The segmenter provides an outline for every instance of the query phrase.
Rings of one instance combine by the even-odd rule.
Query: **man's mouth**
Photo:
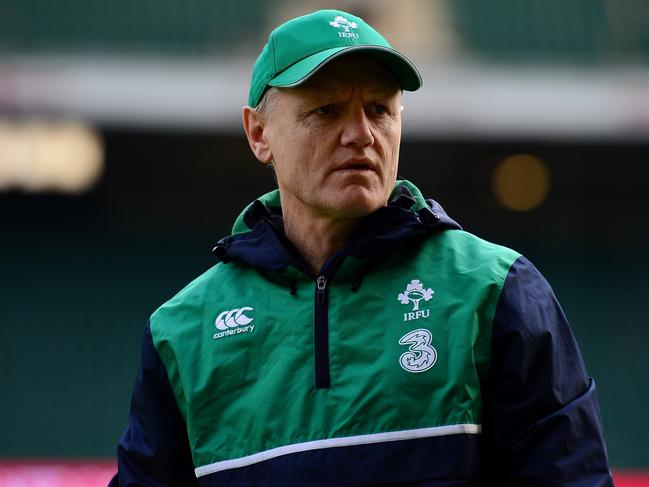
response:
[[[336,171],[347,171],[354,172],[373,171],[375,167],[369,159],[361,158],[355,158],[347,161],[337,168]]]

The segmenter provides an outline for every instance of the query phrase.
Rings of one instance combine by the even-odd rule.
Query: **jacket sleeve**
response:
[[[110,482],[109,487],[145,486],[150,487],[189,487],[197,484],[187,434],[186,425],[179,410],[164,366],[154,346],[149,325],[145,329],[142,343],[141,362],[136,378],[132,396],[128,427],[121,438],[117,450],[118,472]]]
[[[613,485],[606,450],[595,385],[586,372],[581,353],[563,312],[548,283],[527,259],[520,257],[512,266],[506,279],[497,307],[494,320],[491,367],[485,390],[485,400],[483,412],[484,470],[489,478],[485,485],[515,486],[600,487]]]

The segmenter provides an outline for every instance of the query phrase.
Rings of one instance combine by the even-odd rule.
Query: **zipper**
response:
[[[330,378],[329,358],[328,291],[329,282],[333,277],[344,259],[344,254],[338,254],[329,259],[323,266],[315,280],[314,335],[315,389],[324,389],[329,388],[331,383]],[[292,243],[274,223],[271,218],[265,215],[264,219],[271,228],[281,244],[287,251],[289,262],[297,269],[314,278],[313,273],[299,256],[299,253]]]
[[[315,389],[330,388],[329,354],[328,313],[328,305],[327,301],[328,295],[328,283],[327,278],[321,274],[316,278],[314,318],[314,348],[315,370]]]
[[[319,304],[326,304],[327,282],[326,278],[322,274],[317,278],[316,282],[317,296],[317,300]]]
[[[311,278],[315,277],[314,334],[315,389],[329,389],[331,385],[330,373],[329,340],[328,303],[328,293],[331,281],[347,256],[347,249],[343,250],[330,257],[324,264],[316,276],[306,264],[293,244],[286,236],[283,230],[276,225],[264,206],[261,217],[270,227],[277,239],[279,244],[284,248],[290,265]]]

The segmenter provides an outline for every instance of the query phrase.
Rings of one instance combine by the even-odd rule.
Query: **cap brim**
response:
[[[396,50],[382,46],[358,45],[360,46],[338,47],[318,52],[295,63],[280,73],[268,82],[268,86],[283,87],[290,87],[297,86],[303,83],[329,62],[338,57],[351,53],[363,53],[385,65],[393,74],[403,90],[410,91],[415,91],[421,87],[423,83],[420,73],[412,62],[405,56]]]

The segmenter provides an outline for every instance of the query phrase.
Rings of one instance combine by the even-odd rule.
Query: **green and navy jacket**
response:
[[[587,375],[579,350],[564,315],[547,282],[526,258],[509,249],[489,243],[462,230],[433,200],[425,200],[418,189],[406,180],[398,182],[387,206],[364,218],[347,246],[332,256],[315,275],[284,234],[278,192],[268,193],[249,206],[236,221],[232,234],[221,240],[215,249],[219,262],[156,311],[145,329],[140,368],[136,378],[128,426],[118,446],[118,472],[111,484],[123,486],[419,486],[612,486],[594,383]]]

